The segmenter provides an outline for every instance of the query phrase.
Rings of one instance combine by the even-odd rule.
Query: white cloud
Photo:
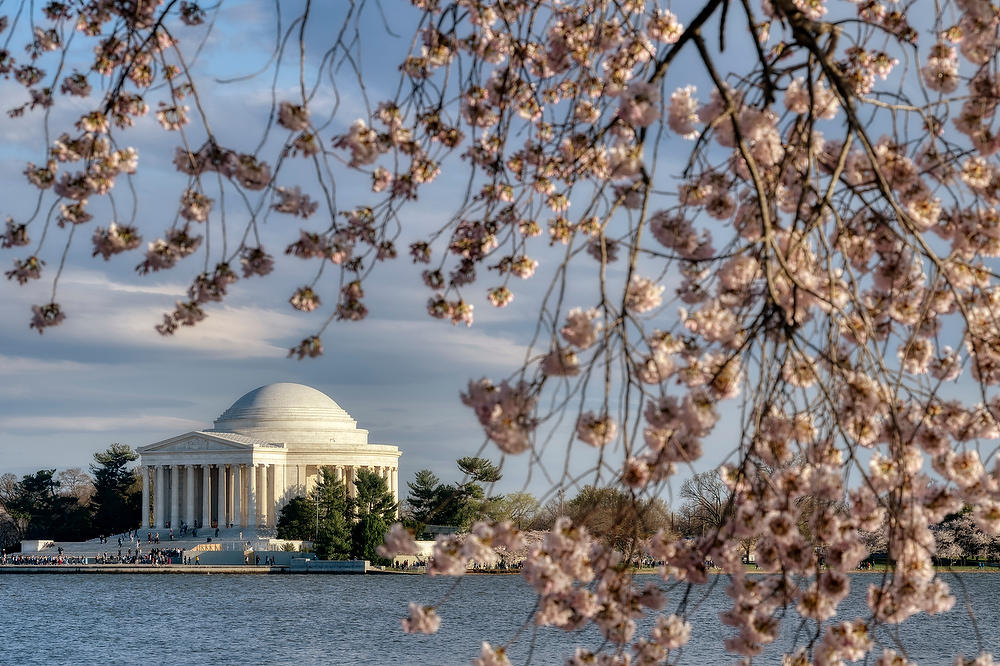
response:
[[[207,318],[193,327],[182,327],[172,336],[161,337],[153,328],[185,293],[186,289],[181,283],[131,284],[117,281],[98,271],[74,270],[66,273],[60,281],[60,299],[67,313],[67,320],[58,327],[46,330],[45,337],[55,343],[76,342],[113,345],[125,348],[209,354],[218,359],[263,358],[282,358],[289,347],[317,329],[320,322],[315,318],[253,305],[206,305]],[[423,358],[446,359],[451,366],[468,364],[516,369],[523,361],[527,348],[509,338],[487,333],[484,327],[451,326],[446,322],[429,319],[371,319],[358,325],[342,324],[329,328],[324,337],[327,356],[345,349],[356,355],[361,350],[380,353],[399,347],[402,340]],[[0,321],[0,328],[9,328],[16,335],[27,335],[28,304],[38,300],[25,290],[12,290],[24,305],[25,318]],[[0,356],[0,375],[4,372]]]
[[[94,365],[65,360],[49,360],[27,357],[12,356],[0,354],[0,376],[37,374],[55,372],[75,372],[93,369]]]
[[[298,341],[315,322],[308,323],[294,315],[254,306],[211,305],[206,308],[207,318],[195,327],[183,327],[172,336],[161,336],[153,329],[165,312],[173,310],[174,302],[185,297],[185,288],[179,284],[129,284],[116,281],[101,273],[92,271],[68,271],[60,281],[59,301],[63,304],[68,317],[63,324],[44,333],[55,344],[70,342],[112,345],[125,348],[208,354],[220,359],[261,358],[279,358],[286,354],[289,340]],[[23,303],[23,318],[13,317],[0,322],[0,327],[10,330],[16,335],[28,335],[28,304],[38,301],[38,295],[32,295],[29,290],[14,289],[14,299]]]
[[[160,336],[152,327],[161,320],[164,309],[148,306],[117,307],[111,302],[99,310],[82,312],[71,325],[67,319],[67,332],[77,340],[94,343],[113,343],[130,347],[153,348],[163,351],[181,351],[211,354],[215,359],[254,358],[273,358],[283,356],[288,348],[272,343],[273,338],[284,337],[302,324],[292,316],[256,307],[223,307],[209,311],[209,316],[195,327],[179,329],[173,336]]]
[[[457,367],[468,363],[477,366],[505,366],[511,372],[523,362],[527,346],[518,344],[507,338],[489,334],[480,329],[451,326],[445,322],[433,320],[374,320],[367,323],[345,347],[353,350],[366,349],[378,352],[399,347],[402,341],[422,357],[445,359],[450,367]],[[343,338],[348,328],[344,327],[337,332],[338,338]],[[327,353],[335,352],[337,348],[327,345]]]
[[[206,424],[189,419],[158,415],[133,415],[122,414],[111,416],[49,416],[45,415],[31,416],[0,416],[0,429],[8,430],[27,431],[103,432],[120,431],[132,424],[140,424],[146,430],[168,430],[187,431],[204,428]]]
[[[113,281],[106,274],[93,270],[68,270],[63,279],[65,284],[71,284],[90,288],[94,287],[122,293],[132,293],[166,295],[176,298],[181,298],[187,289],[183,283],[167,283],[157,284],[143,283],[133,284]]]

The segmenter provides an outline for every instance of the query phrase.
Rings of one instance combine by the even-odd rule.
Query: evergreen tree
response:
[[[438,499],[437,490],[440,484],[440,479],[430,470],[425,469],[418,471],[413,481],[407,484],[410,490],[406,501],[409,506],[412,518],[422,525],[433,522],[430,518],[436,508]]]
[[[313,540],[316,536],[316,527],[317,517],[316,505],[302,496],[297,496],[288,501],[281,510],[276,525],[276,536],[281,539],[298,540]]]
[[[435,497],[435,507],[430,517],[429,524],[454,526],[464,529],[471,525],[476,511],[475,507],[482,498],[482,491],[477,485],[469,486],[450,484],[440,484],[436,490]]]
[[[377,515],[386,523],[394,521],[396,513],[397,505],[388,487],[385,479],[370,470],[360,469],[355,478],[356,496],[353,501],[355,516],[359,519],[366,515]]]
[[[353,558],[385,563],[385,559],[377,556],[376,549],[383,542],[390,522],[395,520],[397,505],[384,479],[372,471],[360,469],[355,480],[356,496],[353,501],[353,507],[357,520],[351,529],[351,553]]]
[[[342,516],[321,523],[316,537],[314,541],[315,552],[320,559],[337,560],[348,559],[351,552],[352,542],[346,519]]]
[[[344,484],[339,481],[331,469],[325,467],[320,470],[320,477],[307,502],[312,505],[316,519],[314,523],[314,545],[318,556],[323,559],[345,559],[351,551],[350,531],[348,526],[349,504]]]
[[[487,498],[482,483],[494,483],[502,477],[500,470],[488,459],[477,457],[464,457],[457,460],[457,465],[466,477],[466,481],[459,484],[442,484],[430,470],[422,470],[417,473],[414,482],[409,483],[410,492],[407,499],[414,519],[422,525],[452,525],[464,530],[468,529],[474,521],[484,516],[489,502],[499,498]]]
[[[95,464],[89,466],[94,478],[94,493],[90,503],[94,510],[93,519],[94,529],[100,534],[113,534],[123,532],[139,526],[141,515],[141,482],[129,465],[139,457],[127,444],[114,443],[106,451],[94,453]]]
[[[388,524],[379,514],[369,513],[361,516],[352,528],[352,535],[351,554],[353,559],[361,559],[380,564],[388,564],[388,560],[379,556],[376,551],[377,547],[382,544],[388,531]]]
[[[471,479],[467,483],[482,483],[491,484],[497,482],[502,478],[502,474],[498,467],[487,459],[479,457],[464,457],[457,460],[457,464],[460,470]]]
[[[450,488],[443,489],[441,498],[443,510],[442,515],[448,520],[444,524],[457,526],[464,531],[468,530],[475,521],[486,517],[488,506],[499,498],[487,497],[483,484],[492,484],[502,479],[502,473],[491,461],[480,457],[464,457],[457,460],[457,465],[467,478],[464,482]]]

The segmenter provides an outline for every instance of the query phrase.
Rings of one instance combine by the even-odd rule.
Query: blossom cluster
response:
[[[206,14],[197,3],[51,3],[0,25],[24,38],[23,53],[0,49],[0,72],[27,92],[9,116],[45,115],[47,144],[22,173],[40,201],[32,217],[6,220],[0,246],[20,253],[4,272],[12,284],[32,284],[61,262],[53,243],[88,225],[95,258],[143,249],[137,274],[190,269],[188,294],[155,328],[165,335],[196,324],[243,279],[272,273],[277,258],[261,244],[261,225],[277,217],[285,255],[316,272],[288,296],[288,307],[342,321],[364,319],[369,275],[405,242],[429,317],[471,326],[480,298],[495,307],[518,307],[517,292],[550,277],[526,364],[504,381],[473,380],[461,397],[498,451],[543,465],[535,442],[564,435],[569,455],[588,458],[634,496],[656,496],[702,459],[723,418],[738,432],[725,470],[726,510],[699,540],[661,533],[648,545],[670,582],[704,583],[707,559],[730,575],[727,649],[750,658],[774,640],[789,615],[816,625],[816,640],[785,663],[833,663],[864,658],[899,664],[896,654],[873,655],[873,626],[949,609],[954,596],[932,568],[935,523],[963,508],[986,534],[1000,533],[1000,477],[990,449],[1000,436],[1000,284],[1000,155],[997,9],[985,0],[847,3],[837,8],[825,0],[674,3],[671,11],[636,1],[413,0],[413,47],[400,59],[398,92],[348,119],[303,82],[299,94],[275,84],[262,139],[223,146],[188,58]],[[571,628],[594,622],[617,653],[603,656],[582,648],[570,661],[661,661],[694,631],[682,614],[659,617],[649,636],[635,638],[637,617],[662,603],[655,591],[634,591],[618,553],[598,543],[580,526],[562,521],[528,559],[523,572],[540,597],[536,623]],[[143,121],[175,141],[176,207],[160,232],[110,199],[139,177],[138,151],[122,139]],[[863,535],[880,530],[896,570],[867,588],[868,619],[837,617],[851,583],[846,574],[867,552]],[[488,561],[495,545],[517,542],[510,527],[479,525],[468,539],[440,539],[431,572],[459,575],[470,559]],[[360,64],[361,49],[339,40],[319,66],[302,57],[300,81],[341,76],[342,63]],[[31,326],[40,332],[66,319],[54,293],[51,302],[33,306]],[[434,631],[440,621],[433,606],[416,604],[403,626],[410,631]],[[73,97],[70,126],[47,131],[58,97]],[[415,229],[412,203],[434,197],[433,224]],[[322,340],[312,334],[289,351],[299,359],[322,355]],[[80,67],[68,67],[70,34],[92,45]],[[740,560],[751,546],[768,575],[747,578]],[[478,663],[506,663],[505,648],[483,643]],[[360,172],[365,192],[336,187],[344,169]],[[413,547],[409,536],[394,529],[385,551]],[[114,202],[115,218],[100,220],[98,197]],[[435,187],[445,173],[461,179],[461,188]],[[462,192],[438,207],[442,189]]]
[[[473,410],[489,438],[504,452],[514,454],[522,453],[531,447],[537,420],[534,415],[536,399],[530,386],[523,381],[512,386],[506,381],[501,382],[499,386],[484,378],[476,382],[470,381],[466,392],[461,395],[462,402]]]
[[[567,631],[574,631],[590,623],[595,624],[606,639],[621,648],[631,648],[635,662],[625,653],[627,661],[614,663],[658,664],[687,643],[692,633],[692,626],[677,614],[657,614],[648,637],[636,637],[637,619],[664,609],[667,599],[661,588],[654,584],[639,588],[622,562],[622,555],[593,539],[584,527],[574,525],[567,517],[560,517],[539,543],[527,545],[518,530],[509,523],[476,523],[467,535],[439,535],[428,563],[428,574],[462,577],[473,562],[488,565],[497,561],[501,553],[525,552],[522,568],[523,579],[538,593],[539,602],[532,621],[538,626],[555,626]],[[406,632],[434,633],[440,628],[440,620],[433,606],[424,606],[414,602],[410,604],[410,615],[401,621]],[[399,523],[391,529],[379,551],[384,556],[414,552],[417,547],[411,536]],[[504,648],[484,644],[476,664],[509,664]],[[570,663],[591,663],[596,654],[579,647]]]

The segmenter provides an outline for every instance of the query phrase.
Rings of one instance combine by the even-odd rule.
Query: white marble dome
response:
[[[139,448],[142,483],[143,528],[160,529],[185,523],[197,527],[238,528],[242,543],[244,527],[253,535],[258,528],[274,528],[282,507],[293,497],[306,496],[328,472],[345,485],[350,496],[355,497],[358,470],[366,469],[384,478],[398,503],[398,463],[401,453],[396,445],[369,443],[367,430],[357,428],[357,422],[330,397],[312,387],[294,383],[273,383],[245,393],[215,420],[213,429],[192,431]]]
[[[268,441],[308,444],[315,446],[338,443],[367,444],[367,431],[356,427],[357,422],[331,398],[317,389],[297,383],[273,383],[255,389],[245,394],[235,402],[215,420],[213,430],[219,432],[230,432]]]

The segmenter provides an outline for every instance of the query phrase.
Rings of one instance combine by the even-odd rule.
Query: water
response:
[[[512,638],[531,616],[535,597],[519,576],[469,576],[460,580],[412,576],[231,575],[0,575],[0,664],[104,663],[265,664],[466,664],[478,654],[481,641],[501,643]],[[1000,574],[945,575],[960,600],[952,612],[938,617],[916,616],[897,630],[911,657],[921,664],[950,664],[954,653],[978,654],[977,638],[965,608],[960,583],[976,613],[983,648],[1000,655]],[[719,577],[717,585],[692,596],[695,631],[680,663],[730,663],[735,660],[723,651],[720,640],[731,631],[719,623],[716,614],[726,606],[725,579]],[[530,650],[533,664],[560,664],[577,645],[596,649],[602,639],[594,629],[574,633],[548,628],[536,631],[530,624],[508,651],[514,663],[525,663]],[[439,611],[443,621],[440,633],[432,636],[403,635],[399,622],[411,599],[434,604],[447,594],[448,598]],[[852,595],[841,605],[847,619],[864,614],[864,589],[877,575],[859,574],[852,577]],[[788,625],[780,643],[758,661],[770,665],[795,639],[795,627]],[[893,645],[890,633],[884,630],[879,637],[883,644]],[[680,589],[670,592],[670,602],[680,601]],[[640,576],[641,584],[660,580],[652,576]],[[640,633],[648,633],[648,622],[640,625]]]

